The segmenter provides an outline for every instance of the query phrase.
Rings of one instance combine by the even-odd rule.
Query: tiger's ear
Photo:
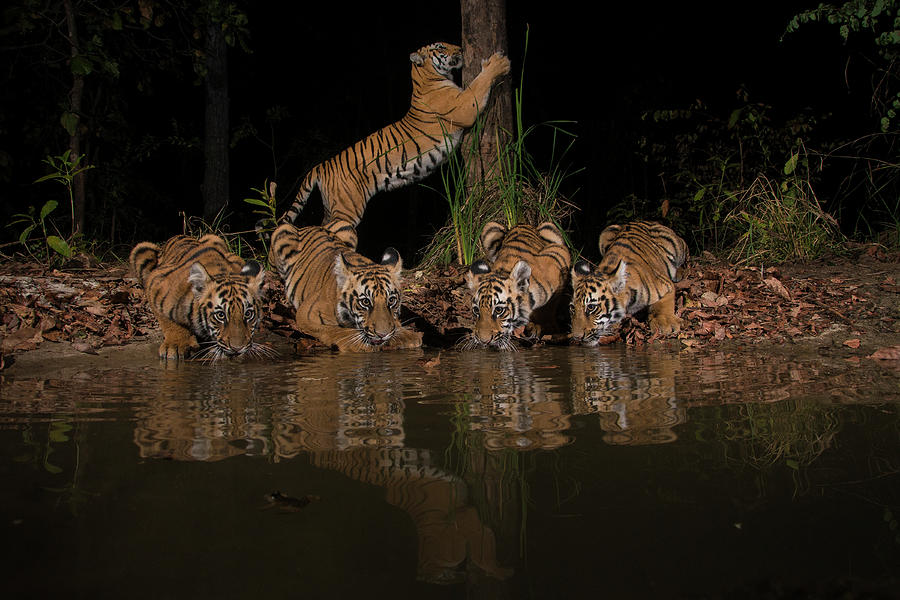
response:
[[[477,286],[477,275],[482,275],[490,272],[490,266],[488,262],[484,260],[476,260],[466,272],[466,282],[469,289],[474,291]]]
[[[393,267],[392,271],[394,275],[399,275],[402,270],[402,260],[397,250],[392,247],[385,248],[385,250],[381,260],[381,265],[391,266]]]
[[[573,282],[578,280],[583,277],[591,274],[591,267],[589,263],[585,260],[580,260],[575,263],[572,269],[571,274]]]
[[[188,279],[195,295],[201,294],[207,286],[209,279],[208,273],[201,263],[195,262],[191,267]]]
[[[415,64],[419,66],[423,65],[425,61],[424,57],[417,52],[410,53],[410,61]]]
[[[343,253],[338,253],[335,258],[333,269],[336,279],[338,290],[344,289],[348,280],[354,275],[350,270],[345,260]]]
[[[627,265],[625,261],[621,260],[616,270],[611,277],[611,288],[612,293],[617,294],[624,290],[628,275]]]
[[[259,289],[264,281],[265,273],[258,262],[250,259],[241,269],[240,274],[251,278],[250,281],[251,286],[254,291]]]
[[[514,281],[517,287],[521,291],[526,291],[529,287],[532,270],[529,264],[525,261],[519,260],[513,268],[510,274],[510,278]]]

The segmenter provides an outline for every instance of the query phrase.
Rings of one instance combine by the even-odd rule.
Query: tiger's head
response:
[[[402,261],[397,251],[390,247],[385,250],[380,264],[350,264],[341,252],[336,255],[333,269],[336,279],[338,294],[336,314],[339,325],[352,329],[357,342],[367,346],[380,346],[388,342],[401,327],[399,316],[401,304],[401,281]]]
[[[627,287],[628,269],[625,261],[620,261],[613,272],[607,273],[592,271],[590,264],[580,259],[573,267],[572,274],[573,295],[570,307],[571,317],[571,339],[586,346],[595,346],[598,342],[599,338],[610,333],[611,329],[627,315],[631,295]]]
[[[515,346],[511,338],[515,330],[528,324],[531,312],[531,303],[529,295],[529,288],[532,271],[530,265],[524,261],[518,261],[510,272],[502,270],[492,271],[491,265],[486,260],[478,260],[472,264],[466,275],[466,282],[473,295],[472,311],[476,321],[472,332],[463,341],[463,347],[491,347],[499,349],[514,349]]]
[[[259,327],[262,314],[261,286],[264,279],[264,272],[256,261],[248,261],[238,273],[228,273],[212,276],[199,261],[191,266],[188,278],[193,292],[195,309],[191,317],[194,331],[201,343],[201,351],[197,358],[215,360],[224,356],[234,356],[246,353],[265,353],[265,347],[253,342],[252,338]]]
[[[419,67],[427,67],[429,61],[436,73],[447,79],[451,79],[453,70],[463,67],[463,59],[462,50],[459,46],[442,42],[436,42],[423,47],[416,51],[410,54],[410,59],[413,64]]]

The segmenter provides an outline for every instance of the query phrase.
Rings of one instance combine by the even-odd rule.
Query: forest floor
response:
[[[709,348],[775,350],[797,355],[827,356],[859,364],[868,360],[900,373],[900,251],[888,252],[877,246],[856,246],[843,256],[775,266],[734,266],[707,254],[691,259],[677,291],[677,312],[684,322],[680,334],[661,337],[652,335],[642,317],[631,318],[605,342],[638,346],[661,343],[680,350]],[[39,264],[9,260],[0,262],[0,370],[19,363],[18,371],[35,364],[57,365],[61,359],[81,357],[82,361],[128,356],[127,348],[136,347],[154,346],[160,342],[159,326],[143,299],[142,290],[124,264],[91,265],[86,261],[55,270]],[[403,319],[424,333],[425,348],[451,348],[472,323],[469,295],[461,269],[451,267],[428,271],[407,271]],[[262,339],[283,351],[302,353],[328,350],[294,329],[291,309],[283,300],[283,287],[275,275],[269,271],[265,287],[267,311]],[[538,343],[551,344],[566,343],[564,334],[548,335]]]

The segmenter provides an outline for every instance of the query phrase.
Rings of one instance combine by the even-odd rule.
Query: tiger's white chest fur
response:
[[[420,154],[407,156],[406,161],[394,165],[385,164],[378,175],[377,184],[377,191],[384,191],[396,189],[425,178],[438,169],[459,144],[464,131],[460,130],[446,135],[443,142]]]

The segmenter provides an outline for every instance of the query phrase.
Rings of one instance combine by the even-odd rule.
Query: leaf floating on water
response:
[[[283,512],[297,512],[308,506],[311,502],[320,500],[320,496],[308,495],[299,498],[286,495],[277,490],[265,495],[266,505],[262,506],[261,509],[277,508]]]

